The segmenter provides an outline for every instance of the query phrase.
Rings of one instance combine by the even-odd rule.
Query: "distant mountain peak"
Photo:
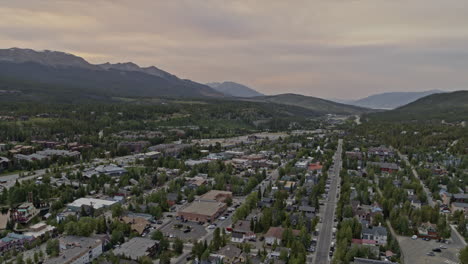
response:
[[[91,69],[97,69],[96,66],[89,63],[82,58],[69,53],[64,52],[47,50],[41,51],[37,51],[30,49],[25,49],[19,48],[13,47],[15,48],[4,49],[0,49],[0,61],[6,61],[16,63],[20,63],[31,62],[38,63],[44,65],[56,67],[79,67]]]
[[[228,96],[239,97],[244,97],[246,98],[251,97],[262,96],[264,95],[260,93],[253,89],[242,84],[230,81],[227,81],[223,82],[213,82],[205,84],[216,90]]]
[[[444,91],[438,90],[427,90],[429,91],[415,92],[386,92],[378,94],[371,95],[367,97],[361,99],[355,100],[333,100],[333,101],[345,103],[358,106],[376,109],[394,109],[410,103],[415,101],[423,97],[433,94],[444,93]]]

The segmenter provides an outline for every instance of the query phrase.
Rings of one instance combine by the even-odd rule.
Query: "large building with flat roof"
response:
[[[225,203],[215,201],[197,200],[189,205],[178,212],[178,216],[182,217],[187,220],[199,222],[209,222],[211,223],[215,221],[217,217],[218,217],[226,210],[227,206]]]
[[[67,208],[72,211],[78,212],[81,210],[82,206],[86,206],[93,207],[94,210],[98,210],[106,208],[111,206],[117,203],[116,201],[111,200],[107,200],[91,198],[80,198],[67,205]]]
[[[103,252],[103,242],[98,238],[88,237],[70,236],[67,236],[59,238],[59,242],[60,252],[58,257],[50,258],[44,261],[44,264],[83,264],[90,263],[96,258],[100,256]]]
[[[120,246],[113,250],[113,253],[117,256],[122,256],[129,259],[134,260],[139,260],[140,258],[145,256],[152,257],[157,253],[159,245],[159,241],[149,239],[140,237],[134,237]]]

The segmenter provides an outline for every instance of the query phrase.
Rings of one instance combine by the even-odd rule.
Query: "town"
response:
[[[318,121],[315,129],[262,132],[223,138],[189,138],[199,127],[175,127],[162,131],[128,130],[97,134],[99,142],[112,142],[110,150],[105,149],[106,144],[99,143],[99,154],[94,156],[96,141],[79,138],[72,142],[58,134],[50,138],[32,137],[22,141],[5,140],[0,145],[1,191],[0,240],[1,262],[13,263],[318,263],[424,263],[436,260],[457,262],[459,251],[466,246],[468,201],[466,156],[458,155],[467,149],[457,148],[457,141],[447,142],[450,147],[443,150],[435,145],[421,153],[407,147],[404,151],[387,145],[375,135],[369,138],[357,129],[353,118],[329,117]],[[7,120],[5,124],[13,124],[17,120]]]

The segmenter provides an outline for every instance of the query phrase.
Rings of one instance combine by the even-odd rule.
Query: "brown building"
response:
[[[188,206],[184,208],[178,212],[178,216],[191,221],[202,222],[214,222],[217,217],[218,217],[226,210],[227,206],[225,203],[214,201],[198,200],[193,202]]]

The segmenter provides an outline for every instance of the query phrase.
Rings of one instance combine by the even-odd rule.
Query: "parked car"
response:
[[[443,251],[439,248],[435,248],[431,250],[434,252],[439,252]]]
[[[413,235],[411,238],[414,240],[416,240],[418,238],[417,235]]]
[[[433,252],[429,252],[427,253],[426,254],[426,255],[431,256],[435,256],[435,253]]]

